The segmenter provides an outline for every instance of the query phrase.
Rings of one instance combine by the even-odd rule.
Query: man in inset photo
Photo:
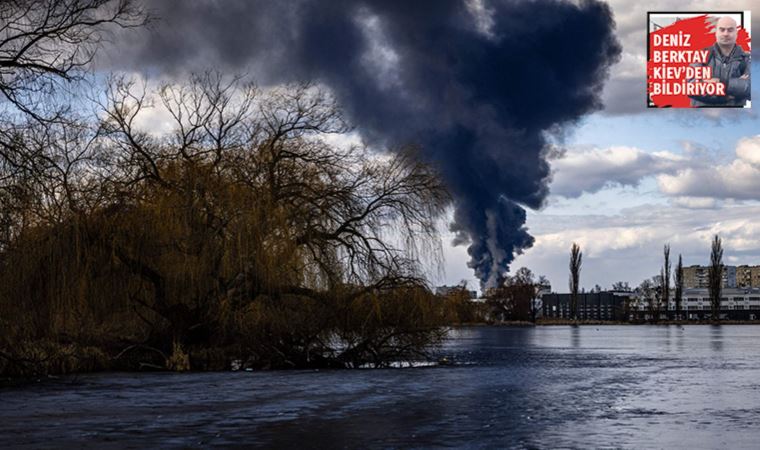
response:
[[[711,107],[718,106],[743,107],[751,97],[750,62],[750,53],[745,51],[742,47],[736,44],[738,31],[736,19],[725,16],[718,19],[715,26],[716,44],[706,49],[710,52],[706,64],[698,64],[702,66],[709,66],[712,70],[712,79],[704,81],[713,82],[722,82],[725,86],[725,95],[715,96],[691,96],[691,104],[695,107]]]

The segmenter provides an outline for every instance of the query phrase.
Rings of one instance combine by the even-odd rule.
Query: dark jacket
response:
[[[751,100],[751,82],[750,78],[745,79],[739,78],[743,75],[749,75],[751,66],[750,55],[736,44],[729,55],[723,56],[717,44],[705,49],[710,52],[707,64],[698,64],[702,66],[708,66],[712,68],[712,77],[720,79],[726,88],[726,96],[691,96],[693,106],[744,106],[747,100]]]

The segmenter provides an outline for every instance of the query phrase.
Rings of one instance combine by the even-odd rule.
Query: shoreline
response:
[[[656,322],[646,321],[613,321],[591,320],[550,319],[537,319],[536,322],[523,321],[483,322],[455,324],[450,327],[498,327],[502,326],[519,327],[548,326],[573,325],[577,326],[588,325],[624,325],[628,326],[647,325],[751,325],[760,325],[760,321],[721,320],[717,322],[706,320],[684,320],[680,321],[670,320],[664,320]]]

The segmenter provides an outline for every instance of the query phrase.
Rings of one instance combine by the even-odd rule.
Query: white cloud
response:
[[[657,177],[660,190],[665,195],[681,197],[695,197],[725,199],[752,200],[760,200],[760,135],[752,137],[744,138],[739,141],[736,148],[736,159],[726,164],[694,168],[690,167],[679,171],[675,174],[662,174]]]
[[[670,197],[672,203],[680,207],[698,209],[715,208],[715,199],[760,200],[760,135],[740,139],[736,146],[734,158],[719,164],[711,153],[697,149],[693,143],[686,142],[684,154],[677,154],[669,151],[649,152],[633,147],[620,146],[601,149],[575,149],[567,151],[563,156],[552,160],[553,180],[551,186],[552,195],[568,198],[577,198],[586,193],[595,193],[612,187],[625,186],[637,187],[647,177],[656,178],[660,194]]]
[[[739,158],[748,163],[756,166],[760,166],[760,135],[752,137],[744,138],[740,140],[737,146],[736,153]]]
[[[537,240],[534,247],[514,261],[513,270],[525,265],[538,273],[548,275],[556,291],[565,291],[567,287],[569,248],[574,241],[580,244],[584,258],[580,283],[588,289],[597,283],[606,288],[616,281],[627,281],[632,285],[658,273],[662,262],[662,246],[667,243],[671,244],[673,260],[682,254],[685,265],[706,264],[709,257],[710,240],[716,233],[724,240],[725,260],[735,264],[760,264],[760,224],[750,218],[760,216],[760,204],[730,204],[718,209],[685,209],[675,205],[645,205],[626,210],[615,216],[548,215],[534,212],[529,215],[528,224]]]
[[[135,126],[140,130],[148,133],[156,137],[164,136],[175,130],[176,126],[176,122],[167,109],[162,105],[160,105],[160,100],[154,98],[154,106],[150,107],[146,107],[141,110],[135,118]]]
[[[569,151],[561,158],[552,161],[552,167],[554,174],[551,190],[553,194],[569,198],[578,197],[585,192],[593,193],[610,186],[637,186],[644,178],[664,173],[674,173],[693,161],[685,157],[669,152],[659,152],[649,153],[637,148],[621,146],[603,149],[579,150]]]
[[[688,209],[714,209],[718,207],[718,203],[716,199],[708,197],[677,197],[672,200],[672,204],[678,207]]]

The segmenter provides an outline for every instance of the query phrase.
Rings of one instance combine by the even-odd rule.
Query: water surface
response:
[[[759,448],[760,437],[760,326],[733,326],[606,326],[513,328],[505,327],[478,327],[455,330],[439,353],[458,363],[452,366],[381,370],[240,372],[173,374],[95,374],[21,388],[0,390],[0,447],[74,446],[98,448],[199,447],[213,446],[422,448],[439,447],[503,448],[592,447],[625,448]]]

